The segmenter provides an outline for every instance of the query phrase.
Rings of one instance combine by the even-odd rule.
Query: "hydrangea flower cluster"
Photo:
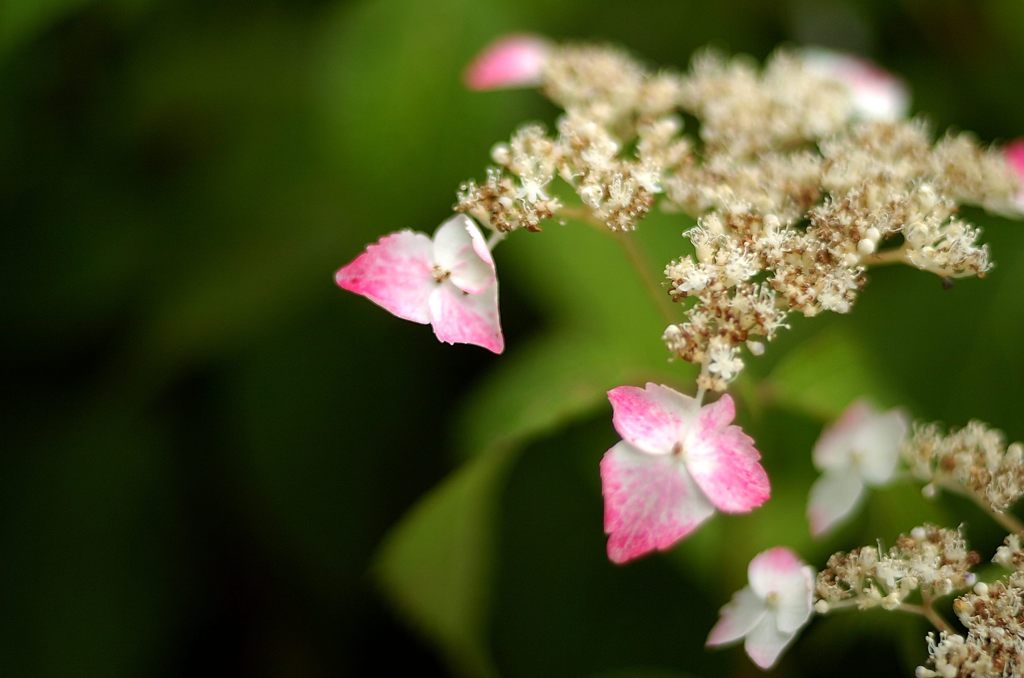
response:
[[[984,147],[968,134],[935,135],[924,121],[906,118],[910,95],[902,80],[857,57],[818,50],[780,51],[759,68],[748,60],[703,51],[684,73],[650,69],[615,47],[557,44],[536,36],[516,34],[493,43],[466,69],[465,82],[472,90],[535,86],[563,110],[552,129],[529,123],[493,148],[484,179],[459,186],[453,215],[430,236],[407,229],[384,236],[336,272],[336,284],[411,322],[430,325],[440,342],[477,345],[499,355],[504,350],[493,249],[512,231],[540,232],[549,221],[583,220],[608,231],[633,232],[653,208],[680,214],[687,242],[664,269],[663,295],[682,307],[661,334],[670,355],[700,366],[695,398],[657,383],[611,389],[612,422],[621,439],[600,460],[608,559],[617,564],[669,548],[717,512],[746,514],[768,501],[771,487],[754,441],[735,424],[735,403],[727,393],[705,404],[707,391],[724,392],[744,367],[744,355],[759,355],[793,314],[848,313],[874,265],[901,263],[948,278],[985,275],[992,266],[978,229],[958,216],[960,204],[973,204],[1001,214],[1024,215],[1024,139],[1001,149]],[[822,475],[811,488],[808,515],[813,535],[821,536],[855,511],[868,490],[895,480],[901,457],[932,496],[939,487],[967,494],[1012,531],[994,559],[1016,573],[959,598],[954,609],[969,633],[959,635],[933,609],[931,599],[973,586],[978,555],[969,550],[960,531],[925,525],[899,537],[891,549],[869,546],[833,555],[819,574],[784,546],[761,552],[748,565],[748,586],[736,593],[707,639],[709,647],[741,641],[757,666],[771,668],[815,612],[878,607],[922,614],[942,633],[929,636],[930,667],[919,667],[918,676],[1019,675],[1024,655],[1024,527],[1006,512],[1024,493],[1024,445],[1005,445],[1002,435],[976,422],[945,435],[935,426],[917,426],[909,439],[906,415],[857,402],[822,435],[811,456]],[[696,134],[684,134],[684,114],[698,119]]]
[[[915,426],[912,436],[903,449],[903,455],[915,476],[926,482],[926,493],[931,494],[939,487],[971,496],[993,511],[1003,513],[1024,495],[1024,445],[1018,442],[1007,445],[1003,434],[978,421],[971,421],[964,428],[943,434],[941,428],[935,424]]]
[[[874,546],[866,546],[846,553],[840,552],[830,557],[824,570],[817,574],[815,609],[822,613],[836,607],[854,605],[859,609],[879,608],[897,610],[913,592],[920,591],[928,598],[942,596],[974,584],[976,579],[971,570],[980,560],[979,555],[968,549],[960,531],[924,525],[898,537],[894,546],[886,551]]]

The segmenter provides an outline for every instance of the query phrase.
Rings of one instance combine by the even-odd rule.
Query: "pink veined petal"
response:
[[[621,564],[655,550],[665,550],[690,533],[714,513],[714,509],[693,482],[685,468],[674,456],[647,454],[622,440],[605,454],[600,465],[604,503],[604,528],[609,537],[607,547],[608,557],[612,562]]]
[[[682,442],[686,428],[693,426],[699,409],[696,400],[665,386],[649,383],[643,388],[628,386],[620,386],[609,391],[608,396],[613,408],[613,425],[624,440],[646,452],[653,454],[669,454],[677,444]]]
[[[780,589],[778,601],[776,605],[776,620],[780,631],[787,633],[795,633],[809,621],[812,614],[813,606],[815,571],[809,566],[805,565],[800,569],[799,576],[793,575],[788,578],[784,586]]]
[[[825,472],[817,479],[811,488],[807,513],[812,535],[819,538],[844,520],[856,510],[864,495],[865,486],[859,474],[848,471]]]
[[[371,245],[352,262],[338,270],[335,276],[336,283],[343,289],[362,295],[399,317],[415,322],[425,324],[430,321],[429,298],[437,285],[432,274],[432,244],[430,238],[424,234],[407,230],[387,235]]]
[[[853,441],[853,446],[857,469],[867,483],[876,486],[889,482],[895,474],[899,459],[900,449],[909,428],[909,420],[901,410],[891,410],[881,413],[875,414],[858,431]]]
[[[477,224],[466,215],[457,214],[443,223],[435,233],[433,244],[433,262],[444,272],[449,274],[449,278],[454,285],[466,293],[475,294],[487,289],[496,279],[494,261]]]
[[[748,586],[736,592],[729,603],[720,609],[720,618],[709,634],[706,642],[706,646],[716,646],[730,643],[738,640],[749,633],[764,617],[768,611],[766,603]]]
[[[820,470],[843,469],[848,468],[851,462],[852,445],[861,427],[867,423],[874,413],[873,408],[865,401],[859,400],[848,406],[838,420],[824,430],[813,448],[812,457],[815,467]]]
[[[496,284],[476,294],[469,294],[460,290],[448,281],[438,284],[429,299],[430,320],[437,338],[444,343],[461,343],[477,345],[499,354],[503,352],[504,342],[500,324]]]
[[[487,46],[473,61],[468,67],[464,75],[465,83],[469,89],[477,90],[535,86],[540,84],[549,49],[547,41],[535,35],[511,35],[499,39]]]
[[[795,633],[787,633],[780,630],[773,615],[768,613],[747,636],[744,646],[746,652],[753,662],[762,669],[769,669],[776,663],[783,651],[795,637]]]
[[[684,457],[687,467],[697,484],[716,508],[729,513],[747,512],[763,504],[770,496],[770,483],[752,439],[737,426],[729,425],[734,416],[735,408],[731,398],[727,393],[717,401],[700,409],[697,426],[688,431],[684,444]]]

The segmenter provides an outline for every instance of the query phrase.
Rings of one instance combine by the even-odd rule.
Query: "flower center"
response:
[[[434,279],[437,284],[439,284],[451,276],[451,272],[443,269],[439,265],[434,265],[432,270],[432,274]]]
[[[673,446],[671,450],[672,456],[679,459],[683,458],[685,452],[685,448],[682,441],[677,441]]]
[[[779,596],[778,592],[773,591],[768,593],[765,600],[766,604],[770,607],[777,607],[779,603]]]

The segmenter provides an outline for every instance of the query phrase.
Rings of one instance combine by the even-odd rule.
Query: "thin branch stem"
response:
[[[907,251],[906,247],[900,247],[898,248],[875,253],[864,257],[864,264],[868,266],[878,266],[905,263],[907,263],[906,255]]]
[[[932,607],[930,599],[925,598],[925,604],[921,605],[903,603],[896,609],[902,611],[921,616],[928,620],[936,629],[952,634],[957,634],[956,630],[940,615]]]
[[[499,231],[494,231],[487,241],[487,246],[489,250],[493,250],[495,246],[504,240],[506,236],[506,233]]]
[[[1024,536],[1024,524],[1015,516],[1008,512],[1000,512],[995,510],[981,497],[975,493],[960,486],[944,482],[937,482],[936,485],[946,490],[968,498],[991,517],[993,520],[1010,533]]]
[[[611,232],[606,226],[595,219],[589,210],[584,207],[563,206],[559,209],[558,215],[580,221],[601,231],[614,236],[626,255],[627,259],[636,272],[641,282],[651,297],[659,312],[668,324],[675,321],[672,304],[664,290],[659,286],[651,273],[652,267],[644,254],[632,239],[628,233],[622,232]]]

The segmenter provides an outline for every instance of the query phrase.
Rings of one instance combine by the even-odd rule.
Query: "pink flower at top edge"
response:
[[[1004,150],[1006,160],[1014,172],[1020,185],[1015,202],[1016,209],[1024,214],[1024,137],[1014,141],[1007,145]]]
[[[803,49],[804,62],[814,72],[838,80],[846,86],[852,97],[855,110],[860,117],[868,120],[891,121],[904,117],[908,112],[910,100],[909,90],[903,80],[866,59],[852,55],[820,48]]]
[[[781,654],[811,617],[815,574],[813,569],[807,565],[792,551],[783,547],[774,547],[757,555],[748,566],[748,586],[735,593],[731,601],[721,609],[719,622],[712,629],[706,642],[707,646],[719,646],[745,639],[744,648],[751,660],[762,669],[769,669],[775,664]]]
[[[769,482],[752,439],[732,423],[736,412],[730,395],[723,395],[718,401],[701,407],[696,400],[665,386],[648,383],[645,388],[622,386],[608,392],[613,409],[613,424],[623,439],[604,455],[600,468],[605,505],[604,528],[609,537],[607,550],[610,561],[621,564],[655,550],[665,550],[693,531],[717,509],[729,513],[745,513],[763,504],[770,496]]]
[[[437,338],[442,342],[474,344],[500,355],[504,348],[498,308],[497,285],[494,262],[481,231],[474,221],[459,213],[443,223],[431,238],[425,234],[406,230],[390,234],[370,245],[353,261],[337,271],[335,278],[338,287],[364,296],[400,318],[423,324],[431,324]]]
[[[485,90],[535,86],[540,84],[544,66],[550,47],[548,42],[538,36],[526,34],[504,36],[493,42],[477,55],[467,68],[464,75],[464,80],[468,88],[474,90]]]
[[[884,485],[894,477],[899,459],[900,448],[909,428],[909,423],[905,414],[899,410],[879,411],[864,401],[857,401],[848,407],[838,420],[822,432],[812,452],[815,467],[823,473],[811,487],[807,512],[812,534],[817,537],[823,535],[852,514],[862,501],[867,487]]]

